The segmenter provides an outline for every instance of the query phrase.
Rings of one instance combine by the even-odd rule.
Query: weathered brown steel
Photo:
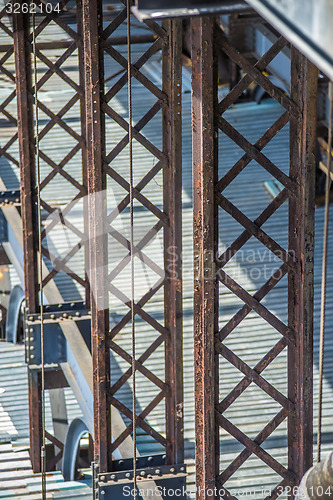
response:
[[[97,297],[104,297],[108,295],[108,291],[105,287],[105,279],[103,270],[107,269],[107,236],[104,230],[106,214],[106,197],[101,194],[106,188],[106,178],[102,160],[102,155],[104,151],[104,129],[101,108],[101,98],[104,93],[103,82],[103,55],[100,45],[100,39],[103,27],[101,23],[102,4],[101,0],[83,0],[83,25],[85,60],[86,122],[87,160],[89,204],[89,234],[90,284],[95,293],[91,295],[91,328],[94,395],[94,459],[101,473],[110,470],[111,464],[111,429],[110,406],[107,395],[110,387],[110,357],[107,339],[109,330],[108,317],[109,313],[108,308],[101,309]]]
[[[69,48],[73,42],[70,40],[55,40],[53,41],[37,42],[36,46],[38,50],[55,50]],[[133,35],[130,39],[132,44],[151,43],[157,38],[155,34],[149,33],[142,35]],[[127,45],[127,37],[123,36],[116,36],[118,37],[113,37],[107,41],[108,44],[113,45]],[[0,53],[6,52],[12,48],[12,45],[8,44],[0,44]],[[77,19],[80,19],[81,13],[79,8],[77,14]],[[77,41],[80,42],[80,40]]]
[[[163,22],[163,26],[168,36],[163,49],[163,91],[168,97],[163,108],[163,150],[167,158],[163,169],[164,201],[164,210],[169,220],[164,232],[164,263],[166,275],[165,290],[165,325],[168,331],[165,347],[166,381],[169,387],[169,393],[166,404],[166,426],[167,444],[166,455],[169,464],[182,463],[184,458],[183,425],[183,397],[182,350],[182,239],[181,194],[182,190],[181,103],[182,68],[182,25],[180,20]]]
[[[157,100],[133,126],[133,138],[157,159],[153,168],[148,168],[133,190],[135,200],[156,217],[154,225],[134,246],[135,257],[157,274],[157,280],[151,287],[134,305],[135,315],[141,318],[158,335],[136,361],[136,370],[156,386],[156,396],[136,417],[136,424],[166,449],[167,463],[181,462],[183,458],[182,372],[181,261],[181,108],[181,40],[180,25],[178,21],[167,21],[161,26],[154,22],[148,22],[153,42],[137,60],[132,62],[132,77],[149,91]],[[115,82],[101,100],[101,109],[107,120],[111,119],[124,130],[124,137],[103,156],[105,172],[111,187],[118,184],[126,191],[125,196],[108,215],[107,222],[111,225],[109,237],[122,245],[128,252],[116,266],[110,269],[108,291],[130,309],[131,299],[113,282],[130,262],[130,241],[113,227],[113,223],[129,205],[129,182],[127,176],[119,172],[116,158],[128,144],[128,120],[114,109],[111,100],[127,83],[127,60],[115,47],[112,42],[116,28],[126,20],[127,13],[124,7],[101,34],[101,48],[123,67],[123,72],[114,75]],[[130,310],[112,328],[108,345],[112,352],[128,363],[128,369],[117,379],[113,380],[108,394],[109,402],[122,414],[132,421],[133,410],[118,400],[118,392],[132,377],[132,355],[118,344],[117,334],[127,327],[131,319]],[[161,89],[141,71],[142,66],[162,48],[163,82]],[[149,200],[149,195],[143,194],[143,190],[161,170],[163,172],[164,192],[162,209]],[[157,147],[141,131],[154,118],[161,109],[163,129],[162,148]],[[158,232],[164,232],[164,264],[160,267],[146,252],[146,248]],[[165,347],[165,381],[156,375],[145,363],[163,343]],[[164,322],[158,322],[144,307],[159,291],[164,287]],[[149,414],[163,401],[166,405],[166,423],[165,436],[148,423]],[[109,445],[109,452],[113,453],[132,433],[132,423]]]
[[[21,175],[21,194],[26,306],[29,312],[39,312],[37,275],[37,261],[38,233],[36,195],[35,149],[33,114],[32,62],[31,34],[28,14],[15,14],[13,18],[14,34],[14,47],[18,117],[18,129]],[[40,34],[51,21],[58,23],[60,28],[72,37],[69,46],[56,62],[52,61],[41,51],[41,47],[36,47],[37,65],[41,60],[47,68],[44,74],[38,74],[38,91],[55,73],[77,92],[56,115],[39,99],[38,108],[50,118],[47,124],[40,128],[39,140],[46,137],[48,132],[57,124],[76,141],[75,145],[62,161],[58,164],[41,149],[39,157],[51,167],[51,172],[41,179],[41,190],[59,173],[64,179],[72,184],[78,191],[77,199],[87,194],[85,173],[86,169],[85,161],[84,113],[82,117],[81,134],[72,129],[63,117],[79,99],[81,104],[81,115],[84,108],[84,88],[81,81],[79,86],[59,68],[78,48],[79,67],[83,68],[83,49],[80,37],[80,18],[78,22],[78,34],[53,14],[41,19],[37,18],[36,37]],[[29,404],[31,455],[34,471],[40,471],[41,416],[40,399],[40,385],[33,380],[39,375],[29,372]],[[71,248],[63,260],[58,262],[58,266],[44,276],[43,285],[48,284],[61,268],[84,288],[88,290],[88,281],[71,271],[68,261],[80,248],[80,243]],[[81,184],[65,170],[66,165],[80,149],[82,151],[83,165],[83,183]],[[52,213],[54,209],[44,198],[42,191],[41,205],[47,212]],[[42,239],[52,230],[56,222],[52,222],[42,233]],[[83,240],[83,234],[68,223],[67,226]],[[42,254],[50,259],[50,252],[42,245]],[[64,218],[70,209],[70,204],[62,212]],[[7,54],[1,60],[1,65],[6,60]],[[77,6],[80,13],[80,0]],[[60,458],[56,457],[50,465]],[[6,106],[6,102],[1,105]]]
[[[40,379],[37,371],[28,370],[28,386],[29,408],[29,422],[30,444],[30,457],[34,473],[41,472],[41,455],[40,453],[42,441],[42,437],[41,433],[42,425],[41,400],[41,388]]]
[[[37,312],[38,301],[37,255],[36,251],[37,245],[37,213],[35,208],[36,200],[36,185],[35,164],[33,106],[31,66],[31,46],[28,41],[30,32],[30,23],[28,15],[18,14],[13,16],[14,38],[14,48],[16,75],[16,84],[18,119],[18,130],[21,174],[21,202],[23,229],[25,284],[26,306],[30,312]]]
[[[31,47],[28,41],[30,30],[30,23],[28,14],[13,14],[13,31],[16,77],[17,110],[18,122],[18,132],[20,156],[21,199],[24,263],[24,269],[25,277],[24,282],[27,312],[38,313],[39,302],[38,297],[37,256],[36,248],[38,248],[37,228],[35,159],[34,142],[34,129],[32,103]],[[28,369],[30,448],[30,456],[34,472],[41,472],[40,452],[42,439],[41,434],[41,389],[37,373],[32,373]]]
[[[291,96],[283,95],[262,72],[287,43],[280,37],[255,65],[246,60],[228,40],[220,28],[215,27],[216,35],[214,40],[213,20],[199,18],[192,21],[193,121],[193,149],[195,273],[194,299],[195,341],[196,425],[197,499],[210,498],[207,488],[216,485],[225,489],[225,498],[233,497],[224,485],[251,455],[255,455],[282,478],[271,491],[270,498],[277,498],[285,486],[296,486],[312,461],[312,332],[313,310],[313,255],[316,113],[317,72],[313,65],[292,48]],[[260,85],[287,110],[253,145],[224,117],[215,114],[225,112],[253,80]],[[286,187],[278,195],[253,222],[222,193],[252,160],[254,160]],[[226,273],[223,268],[252,237],[257,238],[264,246],[281,259],[281,265],[259,289],[252,295]],[[223,342],[252,310],[281,334],[281,338],[252,369]],[[282,408],[255,438],[251,439],[223,415],[251,384],[255,384]],[[217,79],[213,63],[214,41],[246,73],[216,107],[216,91]],[[245,152],[244,156],[217,182],[214,163],[217,153],[216,137],[217,127]],[[290,120],[290,173],[283,172],[261,151],[288,122]],[[289,243],[287,251],[262,229],[263,225],[289,197]],[[217,206],[225,211],[245,229],[219,257],[217,253],[218,238],[216,218]],[[260,446],[285,419],[288,419],[288,438],[289,462],[287,468]],[[288,325],[283,322],[260,301],[288,274]],[[243,307],[224,325],[215,324],[218,320],[217,287],[216,279],[244,302]],[[288,352],[288,398],[266,380],[264,371],[285,348]],[[219,470],[219,432],[215,425],[220,426],[246,448],[223,471]],[[219,402],[218,367],[219,362],[231,363],[245,377]],[[208,251],[216,263],[208,262],[208,269],[213,279],[204,281],[204,262]]]
[[[290,122],[290,178],[295,182],[296,191],[295,196],[289,199],[289,249],[293,250],[295,263],[288,276],[288,302],[289,326],[296,331],[295,345],[290,345],[289,350],[288,398],[295,404],[295,411],[290,415],[288,428],[289,468],[295,473],[297,485],[312,463],[313,445],[313,299],[314,245],[315,166],[316,136],[316,114],[318,69],[295,49],[291,49],[291,98],[296,104],[299,110],[298,119],[291,117]]]
[[[192,103],[193,157],[193,198],[194,220],[194,310],[195,323],[194,330],[195,401],[196,437],[196,476],[197,500],[214,498],[212,491],[219,468],[219,433],[215,416],[215,407],[218,401],[218,364],[214,344],[214,337],[218,330],[218,316],[217,311],[218,289],[215,271],[215,256],[217,251],[218,234],[217,207],[215,200],[214,187],[218,180],[217,155],[218,151],[217,134],[217,64],[215,52],[216,23],[213,17],[192,19]]]

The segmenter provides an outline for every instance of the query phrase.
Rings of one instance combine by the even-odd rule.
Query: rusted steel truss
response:
[[[276,487],[269,493],[269,498],[276,498],[288,486],[296,486],[312,461],[312,332],[313,310],[313,265],[315,142],[317,69],[292,47],[290,97],[282,92],[263,73],[273,59],[288,43],[280,37],[255,64],[251,63],[232,46],[214,18],[194,18],[192,26],[193,144],[194,247],[195,279],[194,287],[196,426],[196,465],[197,499],[214,498],[214,487],[224,490],[224,498],[232,498],[227,482],[251,456],[255,456],[278,476]],[[253,145],[226,119],[225,114],[251,82],[258,84],[281,105],[281,115]],[[253,160],[283,185],[282,192],[253,220],[246,216],[228,197],[224,192]],[[280,265],[255,293],[251,294],[225,271],[225,267],[251,238],[255,238],[281,260]],[[264,357],[252,367],[228,346],[229,339],[238,335],[237,328],[252,310],[280,334],[280,338]],[[280,406],[278,412],[254,438],[250,438],[227,416],[238,398],[254,384]],[[218,50],[223,50],[241,70],[243,76],[227,95],[218,102],[216,61]],[[289,173],[278,168],[262,151],[289,121],[290,127],[290,166]],[[261,226],[289,199],[289,244],[287,249],[282,248]],[[262,302],[285,275],[288,275],[288,321],[284,322]],[[265,449],[265,440],[287,419],[288,425],[288,464],[283,464]],[[287,350],[288,393],[284,394],[265,378],[265,370],[285,350]],[[223,157],[223,148],[219,151],[217,138],[222,132],[243,151],[243,156],[230,168],[219,174],[218,164]],[[218,215],[224,212],[228,213],[244,230],[224,251],[219,250],[219,240],[223,232],[223,225],[219,224]],[[226,288],[244,304],[228,321],[222,322],[218,315],[224,304],[220,292],[221,287]],[[227,393],[221,396],[224,380],[219,378],[220,366],[230,366],[239,371],[243,378]],[[220,460],[223,456],[223,440],[229,435],[242,445],[243,450],[221,469]]]
[[[134,150],[142,148],[152,156],[153,167],[141,168],[140,178],[135,179],[134,195],[136,207],[144,211],[151,220],[147,229],[135,243],[135,260],[154,273],[153,284],[135,299],[136,322],[144,322],[156,336],[153,342],[146,345],[136,361],[137,373],[154,385],[155,397],[137,412],[137,427],[166,450],[167,463],[179,463],[183,460],[182,369],[181,193],[181,108],[180,104],[181,86],[181,34],[179,21],[169,21],[160,26],[152,21],[147,24],[154,40],[132,64],[133,84],[150,92],[151,107],[133,124]],[[109,189],[123,193],[111,210],[107,208],[107,200],[92,195],[89,200],[90,224],[90,240],[96,242],[90,253],[92,268],[108,270],[107,281],[104,272],[95,274],[93,285],[96,295],[92,294],[92,341],[94,376],[95,456],[101,473],[112,469],[111,457],[132,433],[132,408],[122,400],[122,390],[131,383],[132,373],[131,345],[122,343],[124,332],[128,335],[131,320],[129,290],[118,277],[130,267],[129,239],[117,229],[117,223],[129,210],[129,169],[117,163],[119,157],[124,155],[128,166],[128,120],[112,105],[119,95],[126,99],[127,69],[127,57],[118,51],[112,43],[115,31],[125,23],[127,13],[125,7],[116,15],[111,23],[102,24],[101,1],[85,1],[84,6],[85,60],[86,73],[88,160],[89,193],[94,194]],[[161,88],[148,78],[140,68],[161,51],[164,83]],[[105,437],[110,435],[110,405],[114,406],[127,422],[125,428],[112,443]],[[109,312],[97,306],[96,298],[106,294],[118,300],[118,318],[109,328]],[[109,89],[104,88],[104,61],[110,58],[118,63],[122,70]],[[161,380],[148,365],[156,350],[164,346],[165,377]],[[151,243],[162,232],[164,241],[164,261],[158,264],[152,260],[147,249]],[[148,423],[150,412],[165,403],[166,423],[163,431],[157,431]],[[143,128],[150,123],[160,123],[163,140],[158,148],[144,134]],[[149,186],[162,172],[163,189],[159,205],[149,200]],[[150,302],[161,296],[164,320],[160,321],[147,311]],[[120,376],[113,375],[109,368],[110,353],[128,366]],[[115,265],[107,254],[111,251],[110,242],[124,247]],[[118,124],[122,132],[116,142],[107,134],[110,122]],[[107,228],[102,228],[101,213],[107,220]]]
[[[133,432],[131,421],[133,409],[120,395],[131,386],[131,351],[128,344],[131,306],[127,285],[129,280],[119,277],[122,271],[129,273],[128,209],[129,205],[129,170],[122,167],[125,157],[127,163],[128,129],[127,116],[116,103],[125,99],[127,80],[127,59],[119,45],[126,43],[126,8],[115,11],[111,21],[103,20],[101,1],[78,0],[70,16],[65,10],[68,0],[61,0],[61,11],[36,15],[36,49],[37,65],[42,218],[48,220],[42,227],[43,289],[49,292],[48,303],[59,303],[58,277],[74,283],[76,291],[91,309],[91,326],[94,396],[94,460],[101,471],[112,470],[112,457]],[[181,247],[181,27],[180,21],[165,21],[162,26],[149,21],[142,33],[132,35],[131,42],[143,48],[139,57],[133,54],[133,81],[150,94],[149,109],[141,109],[142,116],[134,115],[134,151],[141,148],[151,158],[135,177],[134,197],[137,210],[145,211],[150,217],[146,227],[135,244],[135,261],[150,272],[149,288],[136,291],[135,315],[139,330],[145,323],[154,340],[148,343],[141,340],[144,350],[139,352],[136,366],[137,374],[155,387],[152,402],[138,402],[137,421],[140,432],[156,443],[160,451],[165,450],[167,463],[180,463],[183,459],[182,304]],[[20,168],[26,305],[26,315],[39,313],[37,266],[38,231],[36,203],[36,150],[31,17],[21,13],[14,17],[13,31],[7,22],[0,21],[0,29],[13,40],[14,48],[9,38],[1,47],[6,51],[0,59],[0,69],[14,87],[12,94],[1,104],[0,110],[13,128],[13,134],[7,144],[1,148],[0,154],[10,162]],[[38,374],[29,372],[31,454],[34,470],[39,472],[41,434],[40,385]],[[60,223],[64,226],[67,248],[60,254],[54,253],[50,242]],[[163,84],[156,83],[141,68],[153,58],[162,66]],[[111,405],[116,408],[124,420],[124,428],[111,443]],[[149,421],[151,413],[156,409],[165,413],[164,426],[157,428]],[[44,95],[63,89],[60,108],[55,107]],[[160,200],[149,200],[150,183],[161,184]],[[151,141],[144,131],[145,126],[161,129],[159,140]],[[158,239],[163,243],[156,263],[148,248]],[[78,224],[72,222],[71,212],[80,206],[83,214]],[[104,74],[104,60],[112,67],[121,66],[115,75]],[[127,365],[123,371],[110,368],[110,358]],[[16,79],[5,64],[13,55],[15,59]],[[159,375],[154,374],[154,364],[149,364],[159,349]],[[123,249],[120,259],[110,258],[110,248]],[[14,156],[9,148],[19,140],[20,157]],[[99,293],[107,297],[107,303],[102,309],[96,302]],[[17,95],[17,119],[8,108]],[[110,210],[108,193],[115,194],[117,202]],[[151,311],[151,302],[159,304],[160,310],[157,316]],[[121,131],[116,138],[109,130],[116,124]],[[61,443],[48,434],[48,438],[61,449]],[[79,271],[77,261],[80,254],[83,263]],[[112,297],[116,297],[117,308],[112,308]],[[51,33],[56,33],[55,39],[50,43]],[[7,19],[4,8],[0,18]],[[66,186],[62,193],[58,186]],[[94,195],[105,192],[101,198]],[[103,266],[103,276],[98,272]]]

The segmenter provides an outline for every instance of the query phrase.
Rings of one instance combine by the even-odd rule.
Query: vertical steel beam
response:
[[[20,13],[13,15],[14,43],[18,121],[18,131],[20,158],[21,195],[22,223],[24,258],[24,280],[26,307],[29,312],[37,312],[39,304],[38,299],[37,242],[37,231],[36,190],[34,138],[33,105],[31,66],[31,46],[28,41],[30,28],[29,15]],[[41,464],[40,458],[41,442],[41,430],[40,385],[36,380],[36,376],[28,368],[29,400],[30,444],[30,454],[34,472],[40,472]]]
[[[29,389],[28,393],[29,401],[29,421],[30,443],[30,455],[33,471],[37,473],[41,472],[41,451],[42,437],[41,433],[42,425],[41,400],[41,388],[39,372],[35,370],[28,370],[28,385]]]
[[[79,36],[77,41],[78,51],[79,83],[82,93],[80,97],[80,106],[81,136],[86,140],[86,119],[85,96],[84,87],[85,89],[85,71],[84,52],[83,29],[82,0],[76,0],[76,9],[77,29]],[[89,245],[86,243],[84,248],[85,278],[87,285],[85,289],[85,295],[86,307],[90,309],[90,285],[88,273],[89,259]],[[86,189],[88,186],[87,157],[87,146],[86,141],[81,147],[82,161],[82,184]],[[84,225],[84,233],[88,234],[89,229],[88,224],[88,202],[87,198],[84,198],[83,203]]]
[[[170,221],[164,232],[164,255],[166,275],[165,292],[165,325],[169,332],[165,347],[166,382],[170,390],[166,402],[166,414],[167,460],[169,464],[182,463],[184,458],[183,429],[183,391],[182,354],[182,236],[181,198],[182,188],[181,98],[182,65],[181,61],[182,51],[182,25],[180,20],[164,21],[163,26],[168,35],[163,51],[163,90],[168,97],[163,109],[163,148],[166,158],[163,183],[164,189],[164,210]]]
[[[295,403],[295,410],[289,418],[288,436],[289,460],[289,469],[295,473],[298,483],[312,463],[313,444],[313,409],[312,392],[313,378],[312,374],[313,366],[313,274],[314,238],[315,169],[316,133],[316,105],[318,70],[294,48],[291,49],[291,99],[299,106],[299,118],[290,118],[290,176],[295,184],[296,191],[289,203],[289,251],[294,259],[294,267],[289,272],[288,293],[289,325],[296,330],[296,344],[288,348],[289,364],[288,382],[289,386],[289,399]]]
[[[89,231],[90,281],[93,292],[91,296],[91,323],[94,401],[94,461],[99,467],[100,472],[110,471],[111,461],[110,450],[111,434],[110,407],[107,396],[110,385],[110,356],[107,339],[109,329],[108,318],[109,313],[108,309],[101,309],[98,301],[107,295],[107,290],[105,286],[105,271],[107,267],[107,240],[104,231],[104,222],[106,218],[106,197],[94,195],[106,189],[106,176],[103,170],[104,136],[103,116],[101,110],[101,103],[104,87],[103,53],[100,45],[102,26],[102,0],[83,0],[83,26],[85,61],[86,122],[87,159],[89,206]]]
[[[209,499],[215,497],[210,493],[215,484],[215,479],[219,465],[219,435],[214,413],[215,399],[218,395],[217,386],[218,382],[217,371],[218,361],[214,352],[214,334],[217,329],[218,313],[218,292],[214,261],[217,249],[218,235],[217,204],[215,203],[214,186],[217,181],[218,170],[217,155],[218,151],[216,109],[217,111],[217,67],[215,49],[215,21],[213,17],[199,17],[192,20],[192,99],[193,153],[193,197],[194,219],[194,343],[195,383],[195,411],[196,427],[195,431],[197,499]]]
[[[29,35],[29,14],[13,14],[14,36],[14,46],[18,119],[18,131],[20,158],[21,192],[22,221],[23,225],[25,288],[26,305],[30,312],[37,312],[38,302],[37,252],[36,251],[37,245],[35,228],[37,227],[35,162],[34,139],[33,104],[31,68],[31,45],[28,41]]]

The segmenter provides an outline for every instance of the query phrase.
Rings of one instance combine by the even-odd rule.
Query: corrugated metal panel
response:
[[[0,499],[6,500],[14,498],[17,499],[23,498],[27,500],[33,500],[40,499],[41,483],[41,474],[33,474],[29,456],[29,452],[27,448],[13,448],[11,444],[0,444]],[[91,482],[91,475],[88,471],[87,477],[80,481],[65,482],[61,472],[53,472],[46,475],[47,493],[46,499],[61,498],[67,498],[83,498],[92,499],[92,494],[91,490],[87,485],[87,480]]]

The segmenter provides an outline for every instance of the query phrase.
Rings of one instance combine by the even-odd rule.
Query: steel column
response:
[[[41,451],[42,437],[41,433],[42,425],[41,400],[41,388],[40,379],[38,371],[28,369],[28,379],[29,411],[29,421],[30,443],[30,455],[33,471],[36,473],[41,472]]]
[[[163,150],[166,155],[163,183],[164,189],[164,211],[168,216],[169,222],[164,231],[164,253],[166,280],[164,293],[165,317],[165,325],[169,333],[165,347],[166,381],[170,391],[166,401],[166,423],[167,445],[166,449],[167,463],[171,464],[182,463],[184,458],[183,427],[183,384],[182,361],[182,243],[181,239],[182,231],[181,203],[182,183],[181,112],[181,89],[182,67],[181,61],[182,43],[182,29],[180,20],[164,21],[163,26],[168,34],[168,41],[164,43],[163,54],[163,90],[168,97],[163,109]]]
[[[94,462],[99,465],[100,472],[110,471],[111,461],[110,451],[111,437],[110,406],[107,396],[110,385],[110,355],[107,343],[107,337],[109,329],[108,320],[108,309],[100,310],[97,303],[96,295],[101,298],[107,296],[104,272],[107,267],[107,241],[103,228],[106,212],[106,197],[93,195],[106,189],[106,179],[103,171],[102,156],[104,149],[104,139],[103,122],[101,110],[101,96],[104,90],[103,55],[101,51],[100,44],[102,25],[102,2],[98,0],[83,0],[83,24],[85,59],[86,122],[87,160],[89,204],[89,215],[90,267],[91,271],[90,278],[91,288],[95,291],[91,295],[91,325],[94,393]]]
[[[33,102],[31,67],[31,45],[28,41],[30,24],[29,15],[21,14],[14,14],[13,18],[14,34],[14,46],[18,119],[18,130],[20,157],[21,181],[21,201],[23,230],[25,285],[26,306],[30,312],[37,312],[38,305],[37,248],[38,248],[35,228],[37,227],[35,162],[34,139]]]
[[[82,0],[76,0],[77,20],[77,29],[80,36],[77,42],[78,48],[79,84],[81,89],[85,89],[85,67],[84,42]],[[80,97],[80,106],[81,128],[81,136],[85,139],[85,143],[81,146],[82,156],[82,183],[84,187],[88,187],[87,153],[86,124],[86,117],[85,92]],[[88,273],[89,259],[89,250],[87,242],[84,249],[85,278],[87,285],[85,289],[85,297],[86,307],[90,309],[90,293],[91,293]],[[86,197],[83,198],[84,233],[88,235],[89,229],[88,218],[88,201]]]
[[[218,292],[215,270],[214,257],[217,250],[217,231],[218,227],[217,212],[214,193],[218,173],[217,158],[218,149],[216,112],[217,108],[217,68],[215,50],[215,21],[213,17],[200,17],[192,20],[192,96],[193,138],[193,195],[194,217],[194,340],[195,383],[196,455],[196,473],[197,499],[209,499],[215,496],[207,493],[214,487],[219,460],[218,431],[215,420],[214,409],[218,393],[216,389],[218,382],[217,360],[214,351],[214,335],[217,330],[218,310],[217,306]]]
[[[16,86],[18,117],[18,130],[20,157],[21,197],[22,223],[24,258],[24,280],[26,307],[29,312],[37,312],[39,307],[38,296],[37,259],[37,231],[36,190],[34,136],[32,80],[31,69],[31,46],[28,42],[30,27],[29,15],[19,13],[13,15],[15,68],[16,74]],[[36,379],[37,375],[32,373],[28,369],[30,440],[30,454],[34,472],[40,472],[41,464],[40,458],[41,442],[41,411],[40,407],[41,393],[40,385]]]
[[[296,188],[295,196],[289,198],[289,253],[294,257],[294,267],[289,273],[289,292],[288,296],[289,324],[296,331],[296,343],[289,346],[289,372],[288,376],[289,388],[289,399],[295,403],[295,410],[289,417],[288,435],[289,441],[289,469],[296,474],[297,484],[312,463],[313,445],[313,285],[315,176],[316,126],[316,112],[318,72],[315,66],[293,47],[291,53],[291,98],[299,108],[299,118],[290,117],[290,178],[294,181]]]

